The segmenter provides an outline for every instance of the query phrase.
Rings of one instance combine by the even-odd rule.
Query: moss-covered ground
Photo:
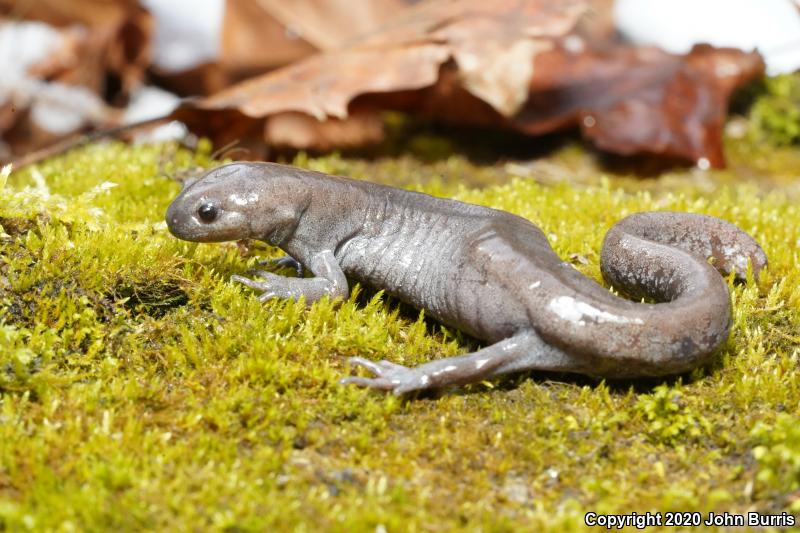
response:
[[[356,355],[411,364],[470,350],[474,343],[365,287],[343,303],[320,302],[309,309],[290,301],[259,303],[254,293],[227,280],[278,250],[229,244],[199,245],[178,241],[168,233],[161,217],[180,186],[172,177],[212,163],[206,152],[191,153],[168,147],[92,146],[9,176],[0,199],[0,530],[115,531],[143,530],[318,531],[576,530],[584,528],[584,514],[659,511],[800,512],[800,151],[730,137],[730,171],[672,170],[647,179],[606,172],[592,153],[569,144],[532,163],[472,164],[463,155],[380,159],[297,157],[297,165],[405,186],[511,211],[540,224],[560,255],[599,282],[599,245],[608,227],[631,211],[673,209],[718,215],[737,224],[762,242],[771,262],[758,283],[731,284],[735,323],[730,339],[709,367],[671,380],[605,383],[572,376],[527,374],[407,400],[336,383],[349,372],[345,358]]]

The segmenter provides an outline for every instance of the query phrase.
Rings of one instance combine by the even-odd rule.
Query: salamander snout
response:
[[[190,217],[187,217],[186,208],[182,203],[180,196],[170,204],[166,212],[165,219],[170,233],[179,238],[190,240],[192,235],[191,226],[192,226]]]
[[[165,221],[170,232],[176,237],[180,237],[180,220],[178,216],[174,207],[174,201],[168,208],[165,215]]]

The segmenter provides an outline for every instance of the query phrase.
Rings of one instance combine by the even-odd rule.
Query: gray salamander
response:
[[[710,216],[670,212],[635,213],[614,225],[605,237],[601,255],[602,274],[609,283],[633,298],[649,297],[660,303],[639,303],[620,298],[584,276],[554,253],[542,231],[526,219],[498,210],[370,183],[269,163],[233,163],[212,170],[186,186],[166,211],[166,221],[173,235],[189,241],[216,242],[249,238],[268,242],[290,254],[283,264],[304,265],[314,277],[296,278],[260,271],[261,281],[233,275],[233,279],[261,292],[260,299],[304,297],[309,304],[323,297],[346,298],[349,293],[348,278],[382,289],[439,321],[487,342],[488,346],[474,353],[432,361],[412,368],[390,362],[351,358],[352,364],[366,368],[374,377],[347,376],[343,382],[401,393],[483,380],[510,372],[536,370],[568,372],[608,378],[627,378],[681,373],[702,364],[727,339],[732,321],[728,285],[707,259],[712,256],[717,270],[743,278],[749,262],[755,275],[768,263],[763,250],[750,236],[728,222]]]

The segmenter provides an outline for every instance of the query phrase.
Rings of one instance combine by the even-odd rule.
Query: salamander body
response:
[[[347,298],[350,279],[380,288],[447,325],[485,341],[489,346],[473,353],[433,361],[411,368],[386,361],[376,362],[357,357],[350,362],[366,368],[374,377],[350,376],[344,382],[402,393],[488,379],[506,373],[525,370],[563,371],[608,378],[659,376],[684,372],[704,363],[727,338],[732,323],[728,286],[716,270],[744,278],[749,263],[755,276],[767,264],[766,254],[749,235],[726,221],[703,215],[669,212],[648,212],[631,215],[612,226],[605,238],[601,255],[601,269],[606,281],[634,299],[646,297],[659,303],[639,303],[620,298],[578,272],[555,254],[542,231],[526,219],[498,210],[370,183],[269,163],[235,163],[216,168],[186,186],[169,207],[165,218],[171,232],[181,239],[200,242],[258,239],[279,247],[290,255],[281,263],[305,267],[314,277],[286,277],[259,270],[260,281],[234,275],[233,279],[261,292],[260,299],[304,297],[309,304],[323,297]]]

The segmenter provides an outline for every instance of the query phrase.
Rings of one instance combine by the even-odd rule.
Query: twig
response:
[[[56,142],[48,146],[24,155],[17,159],[11,161],[13,168],[18,169],[37,163],[49,158],[57,156],[95,141],[107,138],[117,138],[121,135],[137,129],[154,126],[172,120],[170,114],[158,117],[147,119],[137,122],[94,132],[74,135]]]

